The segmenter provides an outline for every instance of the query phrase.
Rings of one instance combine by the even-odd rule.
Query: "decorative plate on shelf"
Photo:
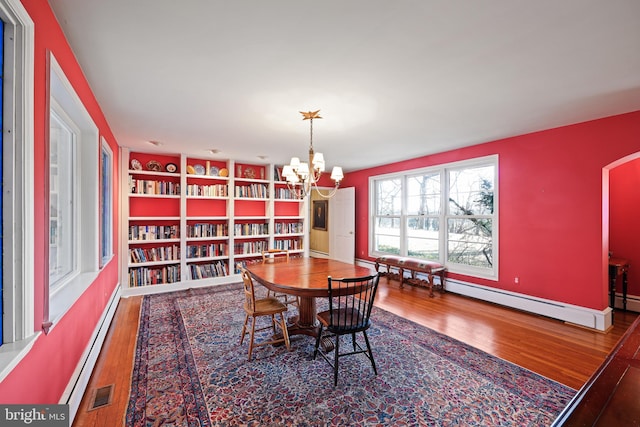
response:
[[[142,165],[140,161],[136,159],[132,159],[131,162],[131,168],[134,170],[142,170]]]
[[[229,173],[228,169],[224,168],[223,168],[219,170],[219,176],[224,177],[228,177]]]
[[[150,160],[146,165],[147,169],[150,171],[152,171],[159,172],[163,170],[163,168],[162,164],[155,160]]]
[[[195,164],[194,167],[195,173],[198,175],[205,175],[205,172],[206,170],[204,166],[200,164]]]
[[[173,173],[177,171],[177,165],[173,163],[167,163],[165,166],[165,170],[168,172]]]
[[[187,165],[187,173],[190,174],[194,174],[196,173],[195,168],[191,165]]]
[[[253,179],[256,177],[255,170],[252,168],[251,167],[247,167],[244,172],[244,177],[246,178]]]
[[[215,166],[211,166],[209,171],[209,175],[212,176],[218,176],[219,174],[219,168]]]

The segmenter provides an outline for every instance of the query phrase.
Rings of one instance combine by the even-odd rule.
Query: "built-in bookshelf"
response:
[[[122,210],[124,218],[122,236],[122,283],[126,283],[124,294],[159,292],[196,286],[239,281],[239,266],[261,261],[261,251],[271,248],[283,248],[301,256],[308,254],[306,201],[295,198],[295,193],[279,177],[280,168],[272,164],[253,164],[236,162],[232,160],[209,159],[182,154],[171,155],[139,152],[123,149],[121,160],[124,166],[122,176]]]
[[[273,222],[273,242],[272,246],[277,249],[289,250],[290,254],[301,254],[305,252],[305,210],[306,205],[298,198],[299,189],[292,188],[281,177],[279,168],[274,168],[274,209],[272,218]]]
[[[229,162],[225,161],[186,157],[186,181],[185,254],[185,280],[190,281],[227,277],[229,273],[229,234],[230,184]]]

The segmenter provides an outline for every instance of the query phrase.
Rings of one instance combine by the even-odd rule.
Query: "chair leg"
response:
[[[320,324],[320,328],[317,336],[316,339],[315,349],[313,359],[315,360],[318,353],[318,350],[320,343],[323,330],[323,326],[324,325]]]
[[[256,319],[254,316],[252,319],[252,326],[251,330],[249,347],[248,354],[248,360],[251,361],[252,356],[252,352],[254,344],[254,339],[255,329]]]
[[[356,351],[356,334],[354,333],[352,333],[352,340],[353,350]]]
[[[290,345],[290,341],[284,313],[283,311],[281,314],[280,312],[281,320],[281,326],[284,339],[287,350],[287,351],[291,351]]]
[[[249,317],[248,313],[247,315],[246,313],[242,331],[241,339],[240,341],[240,345],[244,344],[243,343],[244,338],[246,334],[246,328]]]
[[[338,375],[339,357],[339,348],[340,336],[336,334],[335,339],[336,337],[335,346],[334,367],[334,387],[337,386]]]
[[[371,348],[366,331],[362,331],[364,336],[368,352],[370,360],[372,364],[373,369],[375,374],[377,375],[377,370],[376,366],[372,352]]]

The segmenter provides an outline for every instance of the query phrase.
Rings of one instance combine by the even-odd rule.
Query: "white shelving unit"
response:
[[[207,159],[183,154],[174,155],[138,152],[123,148],[121,152],[121,252],[121,281],[124,295],[145,294],[241,281],[236,265],[261,261],[261,249],[277,247],[289,249],[293,255],[304,256],[309,255],[307,200],[292,199],[286,183],[275,181],[275,165],[238,163],[232,160]],[[161,171],[149,170],[147,164],[153,159],[162,165]],[[177,172],[167,172],[163,169],[170,163],[177,165]],[[227,169],[227,176],[207,175],[207,171],[219,174],[222,169]],[[131,167],[133,159],[137,160],[137,170]]]

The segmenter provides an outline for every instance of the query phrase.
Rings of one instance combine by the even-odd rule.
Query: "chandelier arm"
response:
[[[328,199],[332,198],[336,193],[339,188],[339,183],[336,183],[336,186],[326,194],[323,194],[319,187],[318,187],[316,183],[314,183],[313,186],[319,196],[323,198]]]

